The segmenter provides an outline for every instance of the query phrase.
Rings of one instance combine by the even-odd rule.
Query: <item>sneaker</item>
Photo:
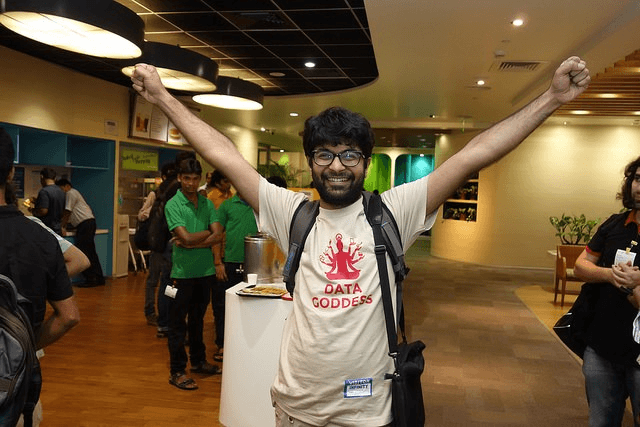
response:
[[[221,370],[219,366],[215,365],[213,365],[205,361],[197,365],[191,367],[191,372],[194,373],[198,373],[212,375],[221,373]]]
[[[151,314],[146,316],[146,320],[148,325],[153,326],[157,326],[158,324],[158,318],[157,314],[153,313]]]

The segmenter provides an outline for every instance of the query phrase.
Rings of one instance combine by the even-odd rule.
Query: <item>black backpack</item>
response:
[[[300,258],[304,247],[305,242],[319,212],[319,200],[311,201],[305,200],[298,207],[294,213],[290,227],[288,256],[283,269],[283,279],[289,292],[293,296],[295,285],[295,274],[299,267]],[[387,251],[391,259],[397,286],[400,287],[410,270],[405,264],[403,248],[398,227],[396,222],[387,206],[380,200],[382,208],[382,221],[381,225],[383,237]],[[365,213],[370,223],[370,216],[369,207],[373,204],[369,203],[373,197],[380,198],[379,194],[363,191],[363,202]]]
[[[176,180],[165,181],[161,184],[156,192],[156,198],[150,212],[148,221],[149,223],[148,238],[150,250],[161,253],[165,251],[167,244],[171,238],[171,234],[168,225],[165,214],[165,208],[167,201],[174,197],[180,187],[180,183]]]
[[[140,220],[137,221],[135,233],[133,239],[135,246],[142,251],[151,250],[149,239],[150,218],[142,221]]]
[[[42,384],[42,379],[39,361],[36,355],[36,341],[34,332],[27,312],[31,311],[31,302],[18,293],[16,286],[8,277],[0,275],[0,426],[15,426],[21,414],[24,414],[24,427],[31,427],[33,412],[39,398]]]

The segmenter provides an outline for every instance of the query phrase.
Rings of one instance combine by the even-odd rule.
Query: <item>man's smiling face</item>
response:
[[[321,207],[329,209],[338,209],[350,205],[358,200],[363,189],[364,180],[366,176],[366,169],[370,160],[362,157],[362,152],[356,147],[344,144],[326,145],[317,147],[310,162],[313,182],[321,198]],[[329,165],[318,165],[318,161],[329,159],[334,156]],[[355,162],[359,158],[358,162],[353,166],[346,166],[342,163]],[[337,156],[341,155],[342,159]]]

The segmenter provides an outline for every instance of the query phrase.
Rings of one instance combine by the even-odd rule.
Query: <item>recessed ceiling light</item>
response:
[[[425,156],[422,152],[420,155],[420,157],[424,157]]]
[[[291,112],[288,114],[292,117],[298,117],[299,115],[299,113],[295,112]]]
[[[479,86],[481,86],[485,85],[485,81],[483,80],[479,80],[475,83]]]
[[[281,72],[271,72],[268,74],[274,77],[284,77],[285,75],[285,73]]]
[[[312,68],[316,66],[315,62],[309,61],[304,64],[306,68]]]
[[[568,123],[569,122],[565,121],[564,120],[563,125],[567,126],[565,125],[568,125]]]
[[[586,115],[590,114],[590,111],[582,110],[575,110],[571,111],[572,114],[581,115]]]
[[[602,98],[616,98],[620,96],[618,94],[608,93],[603,93],[605,94],[600,94],[596,95],[597,97]]]
[[[267,131],[266,130],[266,128],[262,127],[259,129],[263,132]]]
[[[632,113],[635,115],[640,115],[640,111],[636,111]]]
[[[511,23],[513,26],[518,27],[522,26],[524,24],[524,20],[520,18],[516,18],[518,19],[514,19]]]
[[[280,153],[284,153],[286,151],[284,149],[280,149],[279,151]]]

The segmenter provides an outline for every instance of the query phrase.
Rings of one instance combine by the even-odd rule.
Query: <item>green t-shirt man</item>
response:
[[[226,241],[224,255],[224,261],[234,263],[244,263],[245,254],[244,247],[244,237],[254,234],[258,232],[253,209],[236,194],[231,198],[224,201],[217,210],[217,220],[224,228],[226,232]]]
[[[175,196],[166,203],[165,214],[169,230],[173,230],[177,227],[184,226],[189,233],[193,233],[208,230],[210,225],[217,221],[216,211],[212,202],[198,193],[198,204],[197,209],[192,202],[188,200],[180,189]],[[182,279],[198,278],[215,275],[215,269],[212,251],[210,247],[202,248],[184,248],[173,244],[171,278]]]

